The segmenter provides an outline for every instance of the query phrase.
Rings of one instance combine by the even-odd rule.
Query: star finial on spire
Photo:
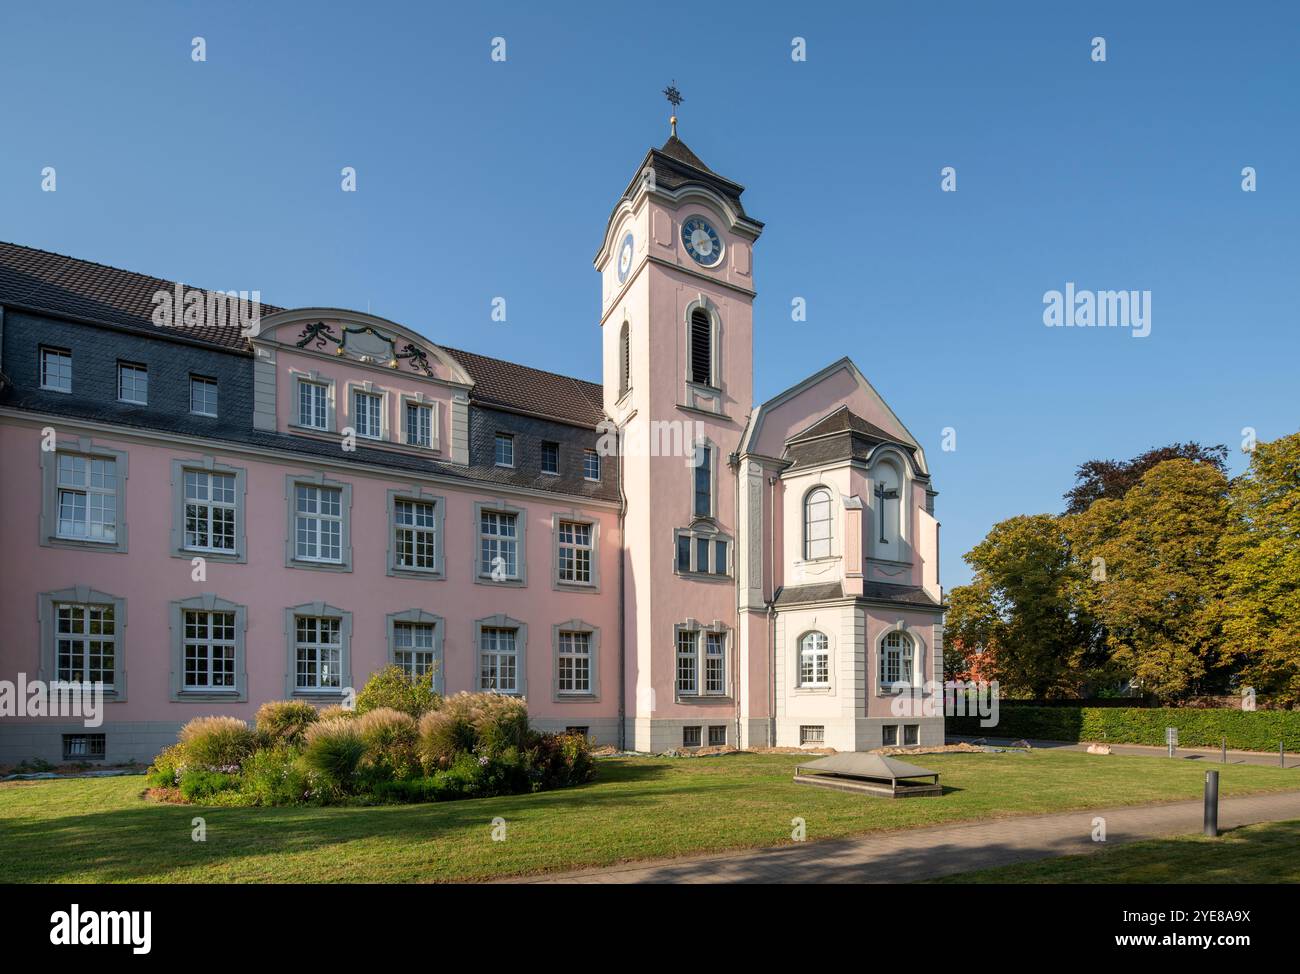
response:
[[[676,109],[684,100],[679,90],[675,87],[675,79],[663,91],[664,95],[673,108],[673,113],[670,118],[671,135],[676,137],[676,124],[677,122]]]

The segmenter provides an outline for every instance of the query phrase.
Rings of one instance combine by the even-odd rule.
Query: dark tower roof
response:
[[[690,184],[702,185],[712,190],[733,205],[740,216],[761,229],[763,224],[745,213],[741,199],[745,187],[716,173],[674,133],[659,149],[651,148],[637,169],[624,194],[624,198],[631,198],[646,167],[653,168],[657,185],[669,191],[673,191]]]

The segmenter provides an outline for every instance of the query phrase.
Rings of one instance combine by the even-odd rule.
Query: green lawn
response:
[[[943,773],[944,796],[891,801],[792,784],[791,775],[800,755],[737,755],[693,759],[643,758],[602,760],[596,783],[548,793],[425,805],[360,808],[207,808],[155,804],[142,799],[143,778],[80,779],[0,784],[0,882],[277,882],[395,882],[467,880],[790,842],[791,818],[805,818],[809,840],[966,820],[1111,805],[1198,798],[1204,770],[1192,762],[1046,751],[1027,754],[953,753],[919,756],[918,763]],[[1220,767],[1224,795],[1300,788],[1296,772],[1245,764]],[[198,814],[207,819],[207,842],[191,841],[191,819]],[[491,820],[498,816],[507,820],[507,841],[491,841]]]
[[[1197,835],[1144,841],[1104,849],[1096,853],[1043,860],[943,878],[934,882],[951,883],[1124,883],[1147,884],[1180,883],[1300,883],[1300,820],[1245,826],[1212,839]]]

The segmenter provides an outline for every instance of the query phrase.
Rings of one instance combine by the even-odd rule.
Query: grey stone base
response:
[[[588,740],[595,745],[618,745],[618,717],[603,717],[582,719],[576,718],[531,718],[529,724],[536,730],[549,733],[560,733],[571,727],[581,726],[587,728]]]
[[[777,721],[777,747],[833,748],[838,751],[868,751],[883,746],[883,725],[899,726],[899,745],[903,740],[903,725],[918,725],[918,746],[934,746],[944,744],[943,719],[939,716],[913,719],[893,718],[802,718],[782,718]],[[824,741],[821,745],[801,742],[801,728],[804,724],[824,727]]]
[[[108,765],[135,762],[148,765],[159,751],[176,741],[181,722],[104,722],[98,727],[86,727],[82,722],[0,722],[0,765],[15,765],[23,761],[43,760],[56,765],[65,763],[63,752],[63,734],[103,734],[105,738],[105,753],[103,758],[89,759],[74,758],[69,761],[85,760],[89,763]]]

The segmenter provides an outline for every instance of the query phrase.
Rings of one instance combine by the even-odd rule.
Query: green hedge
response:
[[[980,727],[978,717],[947,717],[945,724],[947,733],[972,736],[1007,737],[1078,742],[1126,743],[1165,746],[1165,729],[1171,726],[1179,729],[1179,747],[1219,747],[1225,737],[1229,749],[1275,751],[1283,740],[1289,752],[1300,752],[1300,711],[1245,711],[1225,709],[1033,706],[1002,702],[999,709],[999,723],[993,727]]]

